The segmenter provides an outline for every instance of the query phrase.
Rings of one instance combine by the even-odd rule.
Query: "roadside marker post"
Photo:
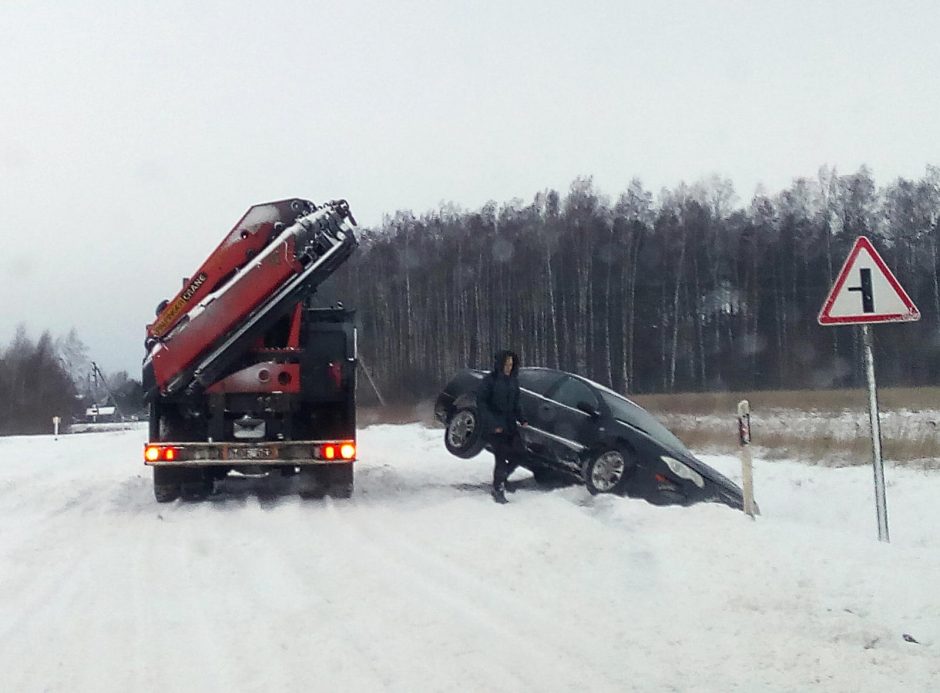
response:
[[[60,416],[53,416],[52,420],[54,428],[54,439],[57,440],[59,432]]]
[[[889,542],[882,446],[873,350],[873,340],[870,324],[874,323],[918,321],[921,314],[867,237],[862,236],[857,238],[818,316],[820,326],[860,324],[863,347],[863,362],[868,386],[869,412],[872,441],[872,452],[879,541]]]
[[[750,410],[748,400],[741,400],[737,406],[739,442],[741,447],[743,500],[745,513],[753,520],[755,519],[755,511],[753,481],[753,467],[750,446],[751,439]]]

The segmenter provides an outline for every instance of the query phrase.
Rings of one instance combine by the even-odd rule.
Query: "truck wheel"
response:
[[[180,485],[182,497],[188,501],[200,501],[204,500],[211,494],[212,488],[212,481],[201,475],[192,479],[185,481]]]
[[[178,478],[173,474],[173,470],[157,467],[153,467],[153,486],[155,499],[159,503],[165,503],[173,501],[180,497],[181,490]]]
[[[330,465],[328,469],[329,485],[329,493],[331,497],[336,498],[349,499],[352,495],[354,486],[353,473],[353,464],[342,464]]]
[[[482,430],[477,410],[473,408],[465,408],[457,410],[447,424],[445,432],[445,448],[452,454],[460,458],[467,459],[474,457],[483,450],[485,443],[482,437]]]
[[[298,493],[302,499],[319,499],[325,497],[327,486],[327,480],[323,470],[318,467],[305,467],[300,470],[298,477]]]

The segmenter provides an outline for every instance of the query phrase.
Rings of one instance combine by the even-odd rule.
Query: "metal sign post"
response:
[[[869,399],[869,410],[871,430],[877,519],[878,523],[878,537],[880,541],[889,542],[884,471],[882,452],[882,444],[873,353],[871,328],[869,324],[864,324],[860,327],[862,331],[864,359]]]
[[[882,444],[870,323],[917,321],[921,317],[918,310],[867,237],[858,236],[819,314],[818,321],[821,325],[835,325],[858,324],[862,327],[863,357],[868,387],[878,534],[879,541],[889,542]]]

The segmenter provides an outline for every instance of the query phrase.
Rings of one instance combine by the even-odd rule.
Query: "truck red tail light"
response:
[[[173,447],[156,445],[146,445],[144,453],[145,460],[149,462],[155,462],[160,460],[169,461],[173,461],[177,459],[177,449]]]
[[[347,461],[354,460],[356,456],[356,446],[354,441],[340,441],[333,443],[324,443],[319,448],[317,456],[322,459],[329,460],[345,460]]]

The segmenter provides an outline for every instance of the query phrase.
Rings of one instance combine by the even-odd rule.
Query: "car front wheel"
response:
[[[617,492],[621,489],[624,481],[630,470],[630,461],[623,451],[615,449],[607,449],[591,457],[584,465],[582,475],[586,487],[592,495]]]
[[[485,443],[483,439],[478,413],[474,408],[465,408],[457,411],[448,422],[445,431],[445,446],[450,453],[460,458],[467,459],[474,457],[483,450]]]

